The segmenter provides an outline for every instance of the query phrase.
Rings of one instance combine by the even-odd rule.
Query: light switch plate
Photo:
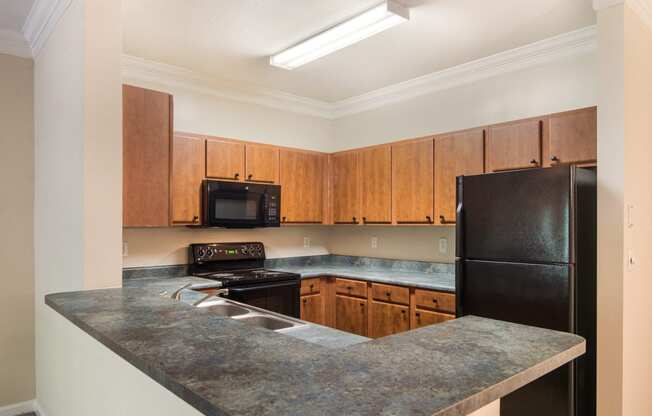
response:
[[[311,244],[311,240],[310,237],[304,237],[303,244],[305,249],[306,248],[310,248]]]
[[[376,249],[378,246],[378,237],[371,237],[371,247],[372,249]]]

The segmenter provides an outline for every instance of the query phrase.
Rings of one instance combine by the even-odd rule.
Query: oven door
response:
[[[204,184],[204,225],[215,227],[236,228],[246,228],[261,227],[265,225],[264,210],[266,187],[261,185],[219,181],[212,181],[206,180]]]
[[[300,318],[300,284],[299,280],[288,281],[265,284],[255,284],[229,288],[229,293],[226,297],[230,299],[291,317]]]

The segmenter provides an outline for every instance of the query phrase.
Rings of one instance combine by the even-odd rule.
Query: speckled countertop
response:
[[[200,308],[159,295],[151,286],[64,293],[47,295],[45,303],[160,384],[206,415],[427,415],[454,416],[465,415],[496,400],[577,357],[585,351],[585,341],[576,335],[475,317],[466,317],[379,339],[334,349],[249,325],[212,313],[210,307]]]
[[[272,259],[266,260],[266,267],[275,270],[291,272],[299,274],[304,278],[320,276],[330,276],[347,278],[421,288],[451,292],[455,292],[454,264],[436,263],[417,261],[405,261],[364,257],[332,255]]]
[[[325,347],[334,348],[339,348],[371,340],[368,338],[312,323],[307,323],[307,325],[288,333],[286,335]],[[211,280],[190,276],[181,277],[159,278],[155,277],[149,278],[129,279],[124,281],[123,287],[128,288],[145,289],[153,293],[159,293],[166,292],[170,294],[187,284],[192,284],[195,289],[203,287],[207,288],[216,286],[216,282]],[[205,295],[194,290],[183,290],[180,294],[180,300],[186,303],[191,304],[204,298]]]

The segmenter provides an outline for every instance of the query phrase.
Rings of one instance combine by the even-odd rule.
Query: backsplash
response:
[[[265,261],[265,267],[271,269],[291,267],[289,268],[308,266],[348,266],[373,270],[385,270],[413,272],[434,273],[454,273],[455,265],[450,263],[443,263],[420,261],[385,259],[379,258],[337,255],[321,255],[317,256],[306,256],[285,258],[269,259]]]

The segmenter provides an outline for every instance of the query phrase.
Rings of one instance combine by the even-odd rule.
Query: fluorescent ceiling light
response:
[[[387,0],[381,4],[361,14],[335,26],[271,57],[269,64],[286,69],[293,69],[355,43],[409,20],[409,9],[404,7],[392,0]]]

